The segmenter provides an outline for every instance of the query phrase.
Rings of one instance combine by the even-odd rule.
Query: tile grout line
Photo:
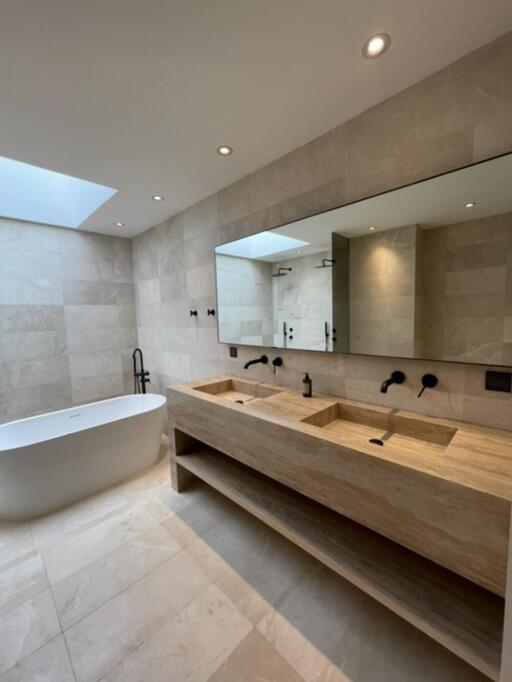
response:
[[[69,662],[74,678],[75,682],[77,682],[77,678],[74,667],[70,652],[68,646],[64,633],[60,616],[57,606],[54,593],[51,585],[49,579],[46,564],[42,555],[39,555],[41,560],[50,592],[53,604],[57,618],[60,628],[60,634],[57,636],[62,636],[66,650]],[[32,531],[32,527],[30,527],[30,531],[35,547],[35,542]]]

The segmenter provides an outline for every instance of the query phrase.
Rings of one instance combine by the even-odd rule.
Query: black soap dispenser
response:
[[[303,396],[307,398],[313,397],[312,396],[312,381],[308,373],[307,372],[304,376],[303,381]]]

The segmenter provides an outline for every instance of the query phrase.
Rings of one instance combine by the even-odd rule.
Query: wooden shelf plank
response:
[[[493,680],[499,681],[503,622],[504,600],[488,591],[294,491],[209,447],[200,445],[191,452],[175,457],[177,465],[200,478],[315,557],[333,570]]]

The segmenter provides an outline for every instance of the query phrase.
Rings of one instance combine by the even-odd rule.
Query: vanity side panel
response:
[[[504,626],[503,644],[502,649],[502,662],[500,682],[511,682],[512,678],[512,538],[509,542],[508,564],[506,594],[506,600]]]
[[[170,426],[185,432],[216,449],[348,517],[499,594],[504,595],[510,518],[510,503],[505,500],[376,458],[352,451],[302,432],[262,418],[240,408],[223,405],[170,388],[168,395]]]

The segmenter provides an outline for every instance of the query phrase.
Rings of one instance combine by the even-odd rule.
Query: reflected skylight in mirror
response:
[[[112,188],[0,156],[0,216],[15,219],[64,227],[77,228],[103,204],[118,191]]]
[[[259,259],[272,255],[285,252],[292,249],[297,249],[309,245],[309,242],[286,236],[273,232],[268,231],[256,234],[216,248],[216,253],[224,255],[228,255],[243,258]]]

